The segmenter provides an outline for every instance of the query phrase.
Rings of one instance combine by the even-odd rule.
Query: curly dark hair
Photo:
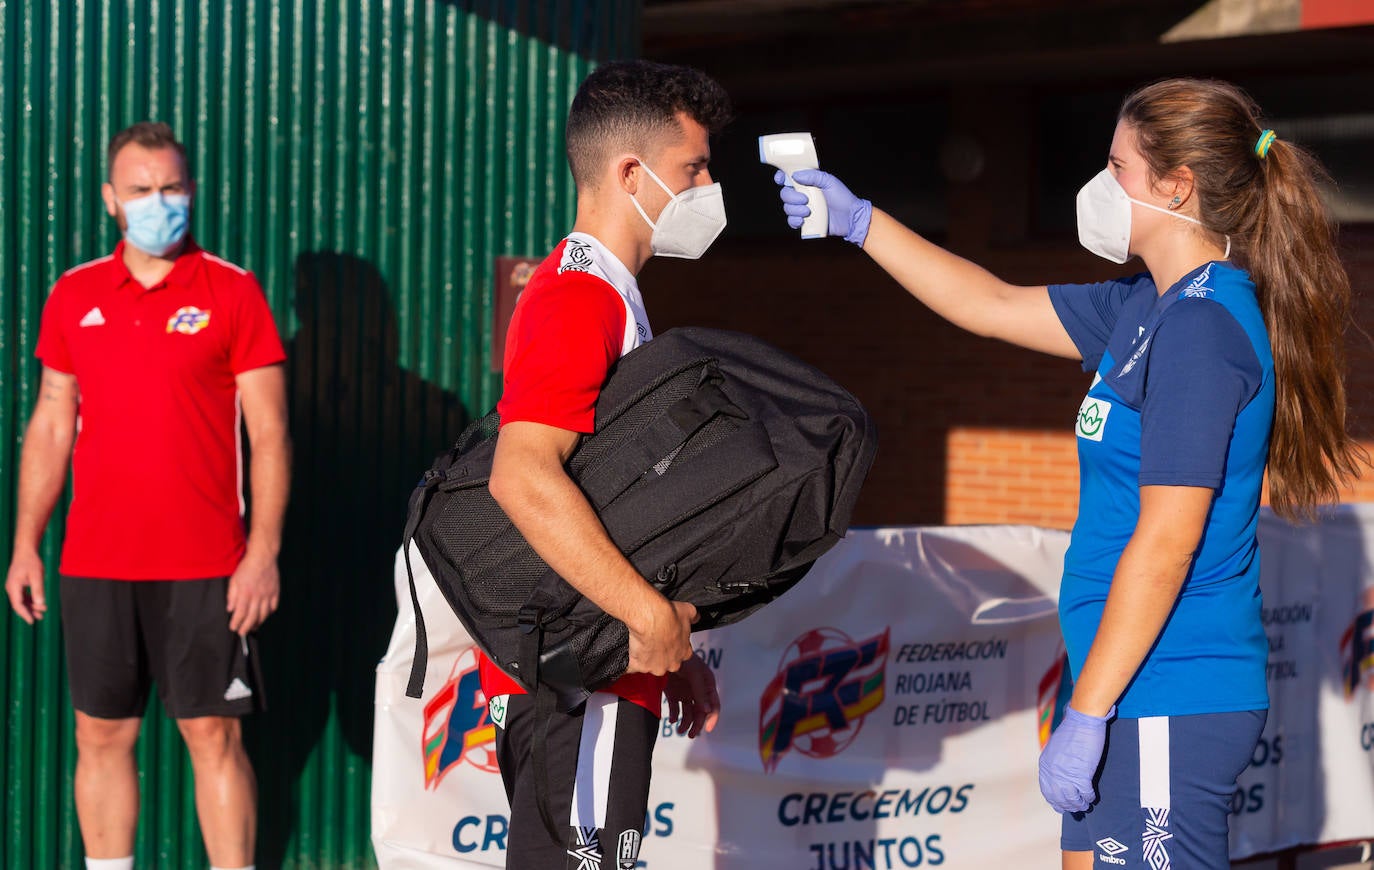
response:
[[[567,156],[574,180],[580,186],[592,184],[611,153],[620,150],[650,152],[665,135],[678,135],[682,131],[676,115],[684,113],[714,135],[734,118],[731,102],[723,87],[704,72],[691,67],[638,60],[613,61],[594,70],[582,83],[571,104],[566,125]]]

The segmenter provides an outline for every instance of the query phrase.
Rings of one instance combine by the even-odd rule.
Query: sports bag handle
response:
[[[602,460],[600,465],[583,473],[579,482],[590,503],[599,511],[627,489],[649,468],[667,458],[687,440],[719,414],[747,420],[747,414],[726,395],[720,386],[724,379],[713,360],[704,366],[699,380],[693,392],[671,404],[651,423],[636,436],[615,448],[615,461]]]

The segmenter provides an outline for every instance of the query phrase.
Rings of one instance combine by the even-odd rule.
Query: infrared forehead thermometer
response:
[[[820,188],[794,183],[791,174],[798,169],[819,169],[814,142],[809,132],[794,132],[764,135],[759,137],[760,159],[762,163],[774,166],[786,174],[786,184],[807,195],[810,215],[804,219],[800,232],[803,239],[821,238],[827,235],[828,215],[826,202]]]

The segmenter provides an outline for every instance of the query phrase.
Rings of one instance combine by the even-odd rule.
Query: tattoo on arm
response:
[[[59,375],[45,370],[42,376],[40,386],[40,398],[45,401],[55,402],[64,401],[74,402],[77,398],[75,378],[69,375]]]

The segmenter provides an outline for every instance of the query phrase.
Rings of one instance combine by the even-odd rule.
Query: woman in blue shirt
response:
[[[1256,524],[1267,467],[1271,505],[1282,517],[1307,519],[1357,473],[1365,455],[1346,430],[1342,333],[1348,321],[1350,282],[1335,252],[1331,222],[1317,192],[1321,168],[1307,153],[1262,126],[1258,108],[1240,89],[1220,81],[1172,79],[1140,88],[1122,103],[1106,166],[1077,195],[1079,239],[1090,250],[1118,264],[1139,256],[1146,270],[1113,282],[1016,287],[914,233],[826,172],[797,171],[795,182],[821,188],[829,210],[829,232],[857,244],[922,303],[960,327],[1035,350],[1080,360],[1095,377],[1077,416],[1081,495],[1061,585],[1060,614],[1074,681],[1073,696],[1039,761],[1041,793],[1063,816],[1064,867],[1074,870],[1101,863],[1129,867],[1227,867],[1229,801],[1265,721],[1267,640],[1261,626]],[[786,186],[780,193],[793,228],[809,213],[804,195]]]

